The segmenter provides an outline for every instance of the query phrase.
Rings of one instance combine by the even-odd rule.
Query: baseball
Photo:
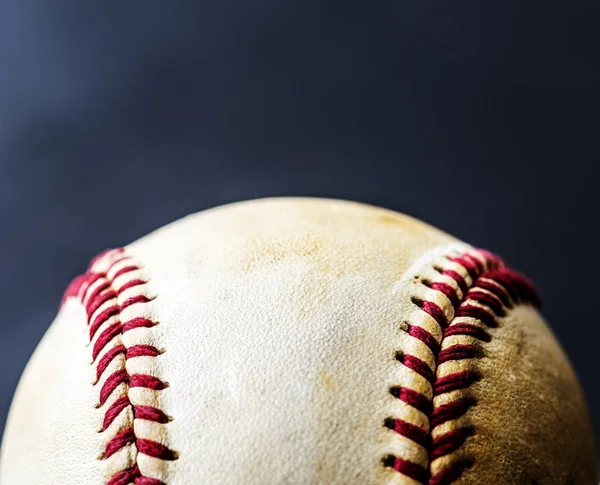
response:
[[[540,299],[531,282],[490,252],[473,247],[406,215],[358,203],[323,199],[281,198],[237,203],[197,213],[165,227],[124,248],[108,250],[92,260],[87,271],[68,286],[58,314],[26,367],[13,401],[1,447],[0,480],[1,485],[502,485],[594,485],[598,483],[593,435],[585,400],[571,366],[540,313]]]

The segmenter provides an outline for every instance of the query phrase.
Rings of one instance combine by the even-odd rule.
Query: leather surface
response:
[[[302,199],[271,199],[231,205],[194,215],[166,227],[129,246],[126,252],[140,263],[154,299],[143,308],[146,315],[160,322],[150,332],[133,330],[127,338],[143,340],[164,350],[152,367],[170,386],[151,397],[173,418],[156,437],[153,429],[138,429],[178,451],[180,459],[165,463],[138,454],[138,464],[143,473],[171,484],[351,485],[414,484],[418,483],[382,465],[381,458],[390,453],[418,461],[426,458],[426,453],[408,439],[392,435],[382,424],[391,413],[413,421],[422,419],[389,393],[389,387],[411,380],[410,372],[393,358],[398,349],[428,356],[403,333],[403,322],[417,317],[410,299],[415,295],[414,276],[427,273],[438,258],[469,248],[448,235],[408,217],[385,210],[348,202]],[[486,347],[486,357],[477,362],[484,378],[471,389],[479,403],[468,416],[477,432],[460,451],[475,457],[475,465],[456,483],[565,485],[595,483],[595,457],[587,411],[571,368],[537,311],[527,307],[517,307]],[[98,458],[104,444],[96,431],[102,423],[102,411],[94,408],[97,397],[87,340],[85,314],[71,301],[60,312],[24,373],[9,416],[0,463],[1,485],[60,483],[67,485],[104,483],[116,471]]]
[[[485,356],[476,362],[482,379],[461,395],[476,398],[477,403],[464,418],[464,422],[474,427],[475,434],[465,444],[458,454],[476,457],[473,467],[461,479],[460,484],[469,485],[492,483],[499,485],[526,484],[596,484],[594,442],[586,406],[575,376],[558,344],[537,311],[529,306],[522,305],[512,310],[503,321],[501,327],[491,330],[493,339],[483,346]]]

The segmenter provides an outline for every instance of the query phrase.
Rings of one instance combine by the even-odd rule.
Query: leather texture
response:
[[[150,402],[173,419],[161,425],[136,420],[128,409],[112,425],[117,433],[125,420],[134,420],[136,434],[175,449],[179,459],[164,461],[138,453],[133,443],[107,459],[101,459],[109,438],[101,431],[106,406],[98,406],[98,388],[88,335],[88,320],[81,304],[68,298],[28,364],[13,401],[0,457],[0,485],[104,484],[134,461],[144,475],[171,485],[392,485],[414,485],[421,483],[385,465],[382,458],[391,454],[416,462],[428,463],[427,449],[383,426],[390,415],[427,428],[427,419],[390,393],[390,387],[410,382],[433,399],[428,383],[415,380],[414,372],[394,358],[398,351],[414,353],[435,368],[428,348],[408,336],[405,323],[417,321],[441,341],[441,329],[415,309],[413,299],[428,297],[430,290],[416,286],[415,279],[433,274],[435,265],[448,256],[471,250],[469,246],[430,226],[392,211],[344,201],[293,198],[260,200],[229,205],[187,217],[128,246],[125,252],[139,264],[149,302],[127,309],[133,317],[142,315],[158,323],[150,329],[133,329],[122,337],[126,347],[138,342],[161,349],[159,357],[128,359],[127,370],[159,376],[169,387],[159,390],[121,388],[133,401]],[[441,469],[447,461],[463,455],[473,462],[455,483],[490,485],[596,485],[595,451],[586,404],[569,363],[538,311],[529,305],[518,305],[504,317],[475,365],[482,377],[465,392],[477,402],[464,417],[445,425],[449,430],[465,421],[476,431],[452,456],[438,459],[431,467]],[[452,365],[438,368],[438,373],[450,372]]]

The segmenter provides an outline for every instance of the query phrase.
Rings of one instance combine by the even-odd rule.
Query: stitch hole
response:
[[[416,297],[412,297],[411,300],[411,302],[415,305],[420,308],[422,307],[423,301],[422,299]]]
[[[395,426],[394,418],[388,417],[384,419],[383,426],[391,430],[393,430]]]
[[[474,349],[474,358],[479,359],[481,359],[487,357],[487,356],[484,349],[479,345],[473,345]]]
[[[441,274],[443,274],[444,269],[437,265],[433,266],[433,269],[437,272]]]
[[[396,398],[398,398],[400,394],[401,387],[399,386],[393,386],[389,388],[389,393]]]
[[[393,468],[395,463],[396,459],[394,455],[388,455],[384,457],[381,460],[382,465],[387,468]]]
[[[394,354],[394,359],[402,363],[404,360],[405,353],[403,351],[399,350],[396,350]]]
[[[424,279],[420,282],[425,286],[429,288],[432,286],[433,282],[428,279]]]

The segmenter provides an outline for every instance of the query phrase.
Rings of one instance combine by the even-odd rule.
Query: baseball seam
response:
[[[166,443],[166,434],[162,428],[173,419],[162,410],[155,394],[167,388],[169,384],[157,376],[155,360],[165,351],[152,345],[151,338],[139,332],[148,331],[158,323],[146,315],[144,309],[156,298],[147,293],[147,280],[142,277],[142,268],[122,249],[105,251],[91,262],[87,273],[75,279],[66,291],[63,302],[68,298],[76,298],[85,308],[92,351],[92,363],[95,367],[95,386],[99,386],[99,399],[96,407],[103,410],[102,424],[98,432],[106,435],[103,441],[104,449],[98,460],[115,460],[108,467],[107,485],[166,485],[163,481],[145,474],[140,468],[138,461],[139,454],[155,459],[160,463],[175,460],[179,456]],[[165,475],[159,470],[155,470],[156,474]],[[138,393],[133,396],[133,389]]]
[[[507,268],[500,258],[484,250],[473,249],[454,256],[447,256],[442,264],[433,266],[437,276],[431,280],[417,275],[418,284],[423,285],[447,301],[443,302],[437,298],[423,299],[413,295],[411,302],[437,325],[441,339],[435,336],[420,324],[405,322],[404,328],[410,337],[423,343],[430,354],[429,359],[424,355],[398,351],[394,358],[428,383],[428,391],[424,392],[407,386],[392,386],[389,392],[411,410],[423,416],[425,425],[419,425],[396,416],[389,416],[384,421],[384,427],[424,449],[426,457],[419,463],[413,458],[389,454],[382,458],[383,465],[423,485],[449,485],[459,479],[465,471],[473,465],[474,458],[464,456],[458,451],[477,430],[460,419],[478,402],[465,392],[475,382],[482,378],[477,368],[477,359],[483,357],[483,343],[491,341],[490,329],[500,326],[500,320],[515,304],[524,303],[539,305],[539,297],[530,282],[523,276]]]

